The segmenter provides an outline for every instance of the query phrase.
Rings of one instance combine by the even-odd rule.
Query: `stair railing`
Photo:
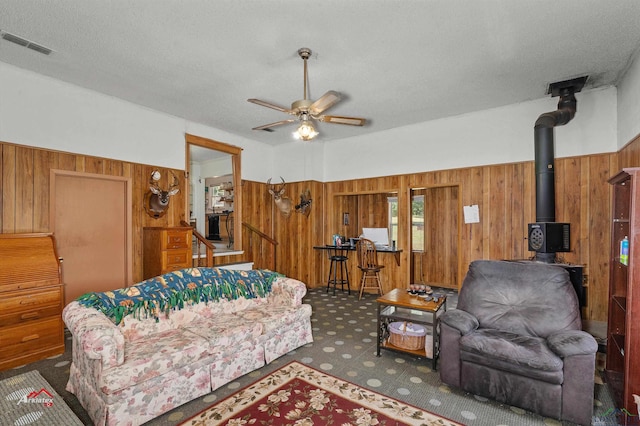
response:
[[[215,246],[194,228],[193,227],[192,233],[195,238],[193,242],[193,246],[192,267],[213,267],[214,263],[213,254],[215,250]],[[192,226],[192,225],[183,220],[179,223],[183,226]],[[204,254],[202,251],[204,248]]]
[[[242,226],[250,232],[243,233],[243,247],[248,261],[253,261],[255,269],[269,269],[275,272],[276,268],[276,247],[278,243],[277,241],[253,226],[245,222],[242,222]]]

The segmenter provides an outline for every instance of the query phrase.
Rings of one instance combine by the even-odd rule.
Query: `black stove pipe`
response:
[[[575,116],[577,103],[573,90],[567,88],[561,92],[557,110],[541,114],[534,125],[535,162],[536,184],[536,222],[555,222],[555,200],[554,127],[566,124]]]
[[[555,176],[554,127],[566,124],[574,118],[576,111],[576,103],[575,92],[580,91],[587,78],[583,78],[565,82],[555,83],[550,87],[550,93],[555,96],[560,96],[557,110],[541,114],[534,125],[536,188],[536,222],[555,222]],[[556,253],[536,251],[535,260],[546,263],[556,263]]]

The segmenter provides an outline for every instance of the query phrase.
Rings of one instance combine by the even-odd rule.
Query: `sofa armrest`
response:
[[[562,358],[578,355],[585,355],[594,354],[597,352],[598,346],[594,337],[584,331],[576,330],[563,330],[550,335],[547,339],[547,345],[552,351]]]
[[[459,331],[461,335],[465,335],[479,327],[479,322],[474,316],[467,312],[462,310],[457,309],[453,309],[445,312],[441,317],[441,321],[447,325]]]
[[[293,278],[283,277],[277,277],[272,284],[272,290],[268,297],[269,303],[280,305],[286,305],[294,307],[302,305],[302,298],[306,295],[307,291],[306,285],[302,282]]]
[[[82,355],[89,359],[100,360],[103,368],[107,368],[119,365],[124,362],[124,352],[125,340],[121,330],[102,313],[95,309],[82,306],[76,300],[65,307],[62,314],[63,320],[73,337],[74,341],[74,348],[82,350]]]

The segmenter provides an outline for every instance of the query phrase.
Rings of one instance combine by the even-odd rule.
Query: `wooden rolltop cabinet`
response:
[[[32,362],[64,352],[64,327],[61,316],[64,298],[60,259],[57,254],[54,236],[49,233],[31,233],[27,234],[0,234],[0,371]]]

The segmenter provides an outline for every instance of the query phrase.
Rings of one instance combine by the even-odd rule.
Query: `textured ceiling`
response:
[[[314,51],[309,63],[309,95],[314,100],[330,89],[343,93],[345,99],[329,110],[329,114],[360,116],[369,120],[365,128],[319,123],[320,141],[334,140],[544,97],[549,83],[589,74],[587,89],[617,84],[640,45],[640,0],[422,0],[326,0],[313,2],[296,0],[120,0],[98,1],[76,0],[0,0],[0,29],[55,50],[49,57],[0,39],[0,61],[271,145],[290,142],[295,125],[278,126],[275,132],[254,131],[250,128],[288,118],[287,114],[246,102],[251,97],[286,106],[303,97],[303,64],[296,52],[302,46]]]

